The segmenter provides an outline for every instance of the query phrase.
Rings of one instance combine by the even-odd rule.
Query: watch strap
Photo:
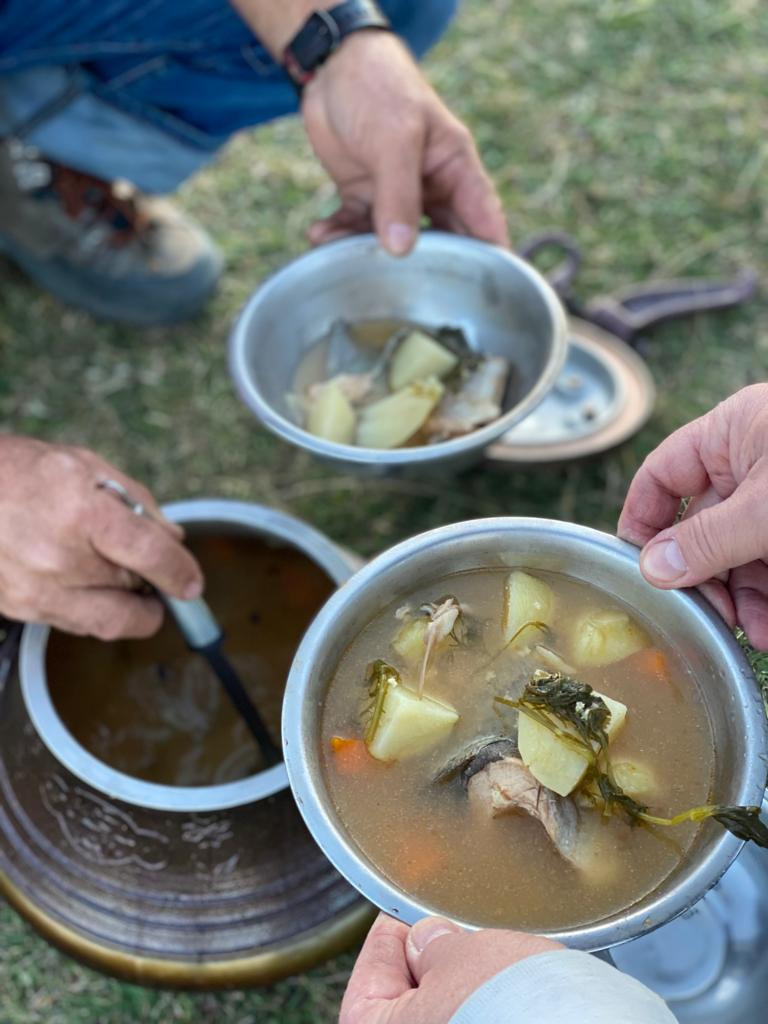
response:
[[[378,6],[373,0],[348,0],[331,8],[316,10],[287,46],[283,55],[283,66],[299,90],[313,78],[317,70],[331,55],[346,37],[356,32],[366,30],[377,30],[392,31],[390,23]]]

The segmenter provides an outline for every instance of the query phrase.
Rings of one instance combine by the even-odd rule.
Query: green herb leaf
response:
[[[649,813],[649,808],[633,799],[614,781],[608,750],[608,740],[605,730],[611,713],[604,701],[594,693],[591,686],[562,674],[539,671],[533,675],[519,700],[502,697],[495,698],[496,702],[517,709],[551,730],[566,742],[576,746],[589,757],[590,766],[580,787],[597,803],[602,802],[603,815],[621,814],[631,823],[667,827],[712,818],[740,839],[755,842],[759,847],[768,848],[768,827],[760,818],[760,808],[756,806],[737,806],[707,805],[687,810],[671,818],[660,817]],[[592,794],[595,787],[600,797]]]
[[[386,697],[390,687],[400,685],[401,679],[398,671],[381,659],[377,659],[369,666],[367,682],[370,701],[367,706],[365,713],[370,716],[364,735],[364,742],[368,747],[372,743],[380,723]]]

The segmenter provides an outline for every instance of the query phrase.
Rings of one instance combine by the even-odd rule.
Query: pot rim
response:
[[[47,682],[46,655],[50,626],[35,623],[24,626],[20,647],[19,664],[20,685],[26,709],[38,735],[54,757],[75,776],[110,798],[154,810],[180,812],[205,812],[228,809],[269,797],[287,788],[288,782],[284,761],[253,775],[232,782],[205,786],[174,786],[144,781],[113,768],[92,754],[75,739],[60,717],[51,698]],[[300,550],[317,563],[337,585],[343,584],[353,574],[351,559],[321,533],[298,518],[262,505],[225,499],[200,498],[165,504],[161,509],[168,518],[183,525],[223,523],[250,528],[256,533],[276,538]]]
[[[471,250],[494,253],[499,261],[515,268],[536,290],[551,320],[552,344],[546,363],[536,383],[512,408],[491,423],[459,438],[434,444],[392,449],[368,448],[329,441],[315,436],[278,412],[263,394],[250,369],[248,357],[250,324],[259,309],[298,267],[309,276],[317,266],[348,252],[357,259],[382,251],[375,234],[363,234],[337,240],[303,254],[265,280],[245,304],[231,331],[229,345],[229,361],[230,373],[240,398],[268,429],[290,443],[324,458],[381,467],[418,466],[440,462],[483,450],[501,437],[534,409],[554,385],[566,359],[569,333],[568,324],[563,306],[551,285],[533,266],[512,252],[486,242],[441,231],[430,231],[421,233],[416,249],[438,246],[455,254],[457,260],[466,259]]]
[[[304,712],[316,695],[306,694],[312,678],[312,668],[325,644],[333,643],[340,654],[349,639],[334,635],[334,623],[382,581],[395,567],[415,556],[456,544],[462,540],[508,530],[540,544],[549,532],[584,544],[586,560],[597,548],[630,571],[638,571],[639,553],[635,547],[609,534],[575,524],[539,518],[501,517],[466,521],[423,533],[392,547],[362,568],[343,590],[331,596],[310,627],[296,653],[284,696],[282,725],[284,754],[290,785],[300,811],[314,839],[337,870],[368,899],[389,914],[411,924],[432,913],[447,916],[444,908],[431,907],[408,895],[379,872],[337,821],[322,780],[322,769],[314,770],[306,749],[315,737],[309,736]],[[701,860],[681,867],[670,893],[663,894],[664,884],[621,914],[573,928],[542,933],[573,948],[593,952],[626,942],[662,925],[687,910],[714,886],[740,852],[744,842],[725,831],[713,841]],[[768,746],[768,724],[756,686],[750,691],[755,677],[735,638],[705,599],[692,591],[658,591],[668,609],[673,601],[695,623],[702,641],[717,648],[724,680],[740,698],[737,704],[741,718],[738,727],[745,764],[737,797],[739,803],[761,805],[765,789],[765,759]],[[457,923],[471,930],[479,925],[457,918]]]

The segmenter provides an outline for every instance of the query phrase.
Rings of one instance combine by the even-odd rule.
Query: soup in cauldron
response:
[[[50,691],[56,709],[71,733],[90,753],[116,769],[146,781],[169,785],[196,786],[226,783],[254,773],[262,767],[259,749],[204,658],[188,649],[176,625],[167,618],[158,634],[147,641],[127,640],[109,643],[52,632],[46,660]],[[188,545],[200,562],[206,576],[206,598],[224,630],[227,653],[276,742],[280,735],[280,712],[285,681],[297,646],[313,617],[336,586],[323,569],[299,549],[245,533],[222,535],[197,526],[189,529]]]

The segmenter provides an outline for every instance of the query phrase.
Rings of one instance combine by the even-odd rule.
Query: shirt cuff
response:
[[[639,982],[590,954],[568,950],[543,953],[525,959],[497,974],[468,997],[450,1019],[449,1024],[589,1024],[676,1024],[676,1019],[663,1000]]]

